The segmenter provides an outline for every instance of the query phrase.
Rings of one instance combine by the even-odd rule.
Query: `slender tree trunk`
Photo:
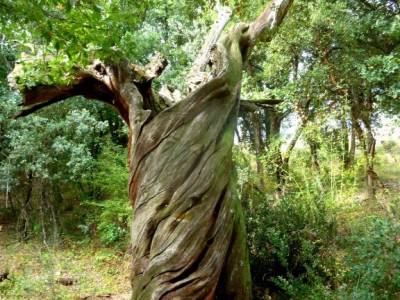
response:
[[[280,147],[281,147],[281,143],[276,141],[279,139],[280,135],[281,124],[283,119],[283,114],[273,108],[267,110],[267,114],[268,124],[265,125],[269,130],[267,140],[267,146],[272,158],[271,163],[275,166],[274,171],[275,169],[275,175],[277,186],[277,192],[279,196],[283,192],[283,188],[285,184],[285,172],[283,164],[283,160]]]
[[[46,191],[44,187],[43,180],[40,184],[40,194],[39,199],[40,197],[39,205],[40,221],[42,233],[42,239],[43,243],[47,246],[48,245],[47,228],[47,220],[48,222],[46,204],[47,198]]]
[[[17,225],[17,230],[19,233],[21,240],[25,241],[28,237],[29,223],[29,216],[27,210],[28,206],[30,203],[32,197],[33,185],[33,176],[32,172],[29,172],[27,178],[27,188],[26,197],[24,201],[22,201],[18,218]]]
[[[269,135],[268,140],[271,141],[279,137],[280,135],[280,131],[283,118],[283,113],[279,112],[274,108],[267,110],[268,121],[269,125]]]
[[[317,171],[321,170],[320,169],[320,167],[318,159],[318,144],[313,141],[309,139],[308,139],[307,143],[308,143],[310,149],[311,163],[313,169]]]
[[[377,182],[378,182],[378,176],[374,170],[375,147],[376,141],[372,132],[372,130],[369,124],[366,127],[366,137],[367,135],[366,142],[366,147],[365,154],[367,162],[367,172],[366,170],[367,178],[368,194],[368,198],[371,199],[375,198]]]
[[[341,121],[343,146],[343,163],[344,169],[348,170],[353,166],[355,161],[356,141],[356,137],[355,122],[357,122],[353,113],[350,113],[351,124],[348,126],[346,109],[343,107],[341,110]],[[345,94],[347,98],[347,91]]]
[[[349,141],[349,136],[350,136],[348,127],[347,125],[345,112],[343,108],[342,107],[341,114],[341,125],[342,129],[341,131],[342,145],[342,149],[343,165],[345,169],[349,169],[350,167],[350,162],[351,158],[350,157],[351,153]]]
[[[262,140],[262,130],[260,116],[256,113],[258,112],[252,112],[251,115],[252,123],[254,131],[254,137],[253,144],[255,148],[256,160],[256,167],[259,180],[260,189],[263,190],[265,186],[264,177],[264,168],[263,164],[262,159],[261,159],[265,149],[263,144],[264,144]]]
[[[376,189],[376,184],[378,180],[378,177],[374,170],[375,147],[376,141],[374,137],[370,123],[370,118],[364,118],[360,120],[353,116],[354,128],[360,142],[365,162],[365,173],[367,183],[368,197],[369,199],[373,199],[375,197]],[[364,125],[365,129],[364,131],[361,125],[362,121]]]
[[[351,134],[350,142],[349,157],[349,167],[354,165],[355,161],[356,143],[356,134],[354,126],[352,121]]]
[[[302,123],[297,129],[293,137],[290,141],[288,145],[287,149],[284,155],[282,155],[282,162],[280,171],[282,175],[281,176],[281,183],[283,187],[286,182],[289,171],[289,164],[291,155],[305,127],[306,123]]]

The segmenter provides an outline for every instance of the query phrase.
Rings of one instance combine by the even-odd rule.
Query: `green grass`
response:
[[[102,248],[96,249],[91,246],[68,242],[65,247],[46,247],[39,241],[30,241],[26,243],[15,242],[13,232],[2,229],[0,240],[0,271],[9,270],[9,279],[0,283],[0,299],[78,299],[90,296],[96,296],[112,294],[115,299],[129,299],[129,268],[130,258],[128,254],[117,253],[112,249]],[[72,278],[75,282],[72,286],[67,286],[57,283],[58,278]]]

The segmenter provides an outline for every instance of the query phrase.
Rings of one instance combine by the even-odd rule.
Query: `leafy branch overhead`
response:
[[[85,68],[73,66],[74,73],[63,85],[46,85],[46,81],[33,87],[29,83],[21,86],[24,93],[24,107],[19,116],[24,116],[53,103],[61,101],[69,97],[80,95],[90,99],[95,99],[108,103],[115,107],[125,121],[129,123],[128,116],[129,101],[117,91],[122,77],[135,84],[131,87],[137,89],[144,99],[134,98],[135,106],[141,109],[148,110],[155,114],[163,109],[180,101],[186,93],[175,88],[171,89],[165,85],[161,88],[159,93],[153,93],[151,86],[152,81],[160,76],[167,66],[167,60],[160,54],[156,54],[146,66],[142,67],[135,64],[129,64],[117,56],[114,61],[110,61],[110,56],[104,59],[110,63],[101,62],[97,59]],[[228,8],[217,6],[218,16],[189,74],[189,91],[206,82],[222,71],[221,58],[217,58],[216,47],[218,41],[226,24],[229,20],[231,13]],[[262,13],[256,21],[245,27],[241,41],[242,52],[246,53],[254,44],[264,31],[264,39],[270,39],[285,15],[292,1],[272,1]],[[13,71],[9,76],[9,80],[14,87],[18,87],[18,83],[29,74],[26,64],[37,64],[38,60],[29,57],[17,64]],[[51,62],[59,66],[59,61],[52,56],[44,56],[44,62]],[[212,74],[206,75],[209,67]],[[62,78],[61,82],[67,80]]]

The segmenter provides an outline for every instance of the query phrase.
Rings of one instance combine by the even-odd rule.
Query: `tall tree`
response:
[[[235,194],[235,181],[232,175],[232,146],[240,100],[240,90],[243,66],[255,42],[260,39],[270,40],[292,4],[293,0],[273,0],[252,24],[237,24],[222,35],[222,30],[228,19],[224,10],[221,21],[214,26],[208,37],[199,59],[190,73],[190,92],[183,100],[159,95],[152,90],[152,83],[162,72],[166,66],[166,60],[158,55],[144,67],[130,64],[126,59],[95,61],[89,66],[74,73],[72,81],[57,85],[38,84],[23,88],[23,109],[19,116],[27,115],[41,108],[76,95],[105,102],[115,107],[129,127],[129,197],[134,208],[132,227],[132,299],[251,299],[251,284],[245,237],[244,221],[239,201]],[[51,9],[45,8],[45,13],[55,15]],[[193,73],[197,79],[192,81]]]

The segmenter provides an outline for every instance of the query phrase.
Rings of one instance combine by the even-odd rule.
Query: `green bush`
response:
[[[364,218],[358,225],[354,225],[354,230],[350,236],[344,242],[351,247],[352,250],[346,258],[348,269],[344,279],[345,283],[339,288],[340,292],[341,298],[350,299],[400,299],[400,223],[395,219],[380,217],[375,217]]]
[[[335,215],[329,204],[328,196],[317,192],[313,193],[298,191],[287,195],[277,201],[271,198],[264,199],[254,210],[247,212],[247,226],[251,259],[252,274],[255,285],[261,287],[267,287],[284,295],[297,298],[311,286],[322,285],[333,285],[336,274],[336,267],[334,254],[335,248],[336,226]]]
[[[121,147],[110,144],[107,144],[98,159],[95,172],[92,181],[88,183],[93,186],[94,193],[91,198],[83,203],[90,212],[86,218],[86,223],[79,226],[84,233],[93,233],[97,234],[102,244],[107,245],[125,246],[128,239],[128,229],[131,216],[131,206],[128,199],[127,185],[128,177],[128,172],[126,160],[126,150]]]

